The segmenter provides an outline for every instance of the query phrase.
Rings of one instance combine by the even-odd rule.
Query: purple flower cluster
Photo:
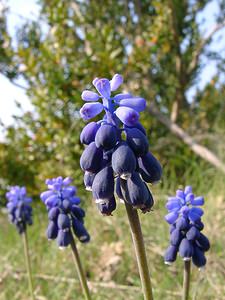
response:
[[[184,191],[180,189],[176,191],[176,196],[168,198],[168,203],[167,201],[166,207],[169,213],[165,217],[166,221],[170,224],[170,245],[167,249],[164,257],[165,263],[170,264],[176,260],[177,253],[179,252],[180,256],[185,260],[189,260],[192,258],[193,263],[199,268],[203,267],[206,263],[205,252],[209,250],[210,246],[209,241],[205,235],[201,232],[204,227],[201,218],[203,214],[203,210],[198,206],[202,206],[204,203],[204,198],[200,196],[196,198],[192,192],[192,186],[186,186]]]
[[[7,206],[9,217],[10,222],[14,224],[18,230],[19,234],[22,234],[26,229],[27,224],[32,226],[32,208],[30,204],[32,200],[31,198],[27,197],[26,188],[24,187],[14,186],[10,188],[10,189],[6,194],[6,198],[8,199]]]
[[[84,172],[84,183],[87,190],[92,191],[95,200],[100,211],[104,215],[110,215],[115,210],[116,206],[114,191],[114,185],[118,197],[122,200],[129,202],[134,208],[138,208],[145,212],[150,211],[153,205],[153,198],[145,182],[152,183],[159,181],[161,177],[162,171],[161,165],[148,149],[149,145],[145,130],[139,121],[139,113],[145,109],[146,105],[145,99],[138,97],[134,97],[130,94],[126,93],[112,94],[122,84],[123,80],[121,75],[117,74],[110,80],[103,78],[97,78],[93,80],[93,84],[98,93],[86,90],[82,94],[82,99],[86,102],[80,110],[80,114],[85,121],[95,117],[104,110],[104,115],[101,121],[88,123],[83,129],[80,136],[81,141],[86,147],[81,157],[80,162],[81,167]],[[100,98],[102,102],[97,102]]]
[[[61,248],[67,247],[70,243],[72,238],[72,234],[71,227],[74,233],[81,242],[85,243],[89,241],[90,237],[83,223],[84,223],[85,211],[79,206],[80,202],[80,198],[76,197],[76,190],[75,186],[69,184],[73,181],[68,177],[63,179],[62,177],[58,177],[51,179],[47,179],[46,182],[48,189],[39,196],[46,206],[48,211],[48,216],[49,222],[46,234],[49,240],[57,239],[58,246]]]

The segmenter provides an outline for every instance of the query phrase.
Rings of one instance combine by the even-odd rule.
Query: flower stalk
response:
[[[28,279],[29,287],[31,298],[33,300],[35,300],[34,294],[33,283],[31,272],[31,268],[29,252],[29,249],[27,235],[26,229],[22,234],[23,238],[24,249],[24,253],[26,264]]]
[[[71,241],[71,246],[73,258],[74,263],[77,270],[77,271],[79,278],[83,291],[84,295],[86,300],[91,300],[91,298],[87,282],[82,266],[78,251],[76,245],[75,241],[73,237],[73,235]]]
[[[183,282],[183,291],[182,300],[188,300],[189,298],[190,279],[191,269],[191,262],[189,259],[188,261],[184,261],[184,265]]]
[[[137,210],[133,209],[131,205],[125,202],[125,205],[128,217],[131,233],[135,251],[141,281],[142,285],[142,288],[145,300],[153,300],[153,296],[151,282],[150,275],[147,262],[146,253],[143,238],[141,227]]]

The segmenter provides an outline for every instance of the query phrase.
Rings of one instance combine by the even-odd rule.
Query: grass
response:
[[[86,224],[93,240],[87,245],[77,244],[86,273],[91,286],[91,290],[94,300],[112,299],[121,300],[142,300],[139,277],[126,216],[124,205],[119,203],[113,217],[102,217],[97,211],[91,199],[85,199],[87,210]],[[38,204],[34,208],[34,225],[28,228],[28,233],[32,266],[34,280],[36,299],[41,300],[53,299],[58,300],[83,299],[79,281],[73,264],[70,248],[60,252],[55,242],[48,242],[45,236],[45,232],[47,224],[47,216],[43,207]],[[200,272],[194,266],[192,270],[191,300],[222,300],[225,292],[224,285],[225,266],[224,253],[225,234],[223,230],[225,223],[223,212],[225,207],[224,196],[224,190],[221,179],[221,185],[211,186],[211,190],[205,195],[206,200],[204,217],[205,227],[204,231],[211,241],[211,249],[207,254],[208,263],[206,269]],[[182,262],[179,257],[176,263],[170,267],[164,265],[162,256],[168,244],[168,225],[162,220],[166,212],[164,207],[167,195],[162,190],[160,186],[152,188],[155,196],[155,203],[154,212],[144,215],[140,215],[152,279],[155,300],[172,300],[181,299],[182,279]],[[13,226],[8,223],[7,217],[2,211],[0,218],[0,300],[29,300],[29,292],[24,261],[22,241]],[[204,192],[204,186],[199,187],[199,192]],[[168,194],[174,192],[172,187]]]

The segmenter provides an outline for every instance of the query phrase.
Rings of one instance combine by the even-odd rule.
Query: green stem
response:
[[[153,296],[151,282],[150,275],[148,267],[146,255],[144,243],[141,227],[137,210],[133,209],[131,205],[126,202],[125,201],[125,205],[128,217],[133,242],[137,261],[138,265],[139,272],[142,285],[143,294],[145,300],[153,300]]]
[[[153,300],[153,295],[150,275],[147,262],[145,247],[141,228],[139,217],[136,209],[133,209],[131,205],[126,201],[125,200],[125,205],[128,217],[131,233],[137,261],[142,287],[144,298],[146,300]],[[120,178],[120,182],[122,194],[124,198],[124,199],[129,200],[129,194],[127,189],[126,180],[124,180]]]
[[[189,296],[190,279],[191,262],[190,260],[188,261],[184,261],[184,265],[183,282],[183,291],[182,300],[188,300]]]
[[[91,298],[89,290],[87,283],[86,277],[85,277],[81,262],[77,248],[75,242],[73,235],[72,234],[71,246],[73,257],[74,263],[76,267],[80,281],[81,284],[83,289],[83,292],[85,296],[86,300],[91,300]]]
[[[31,272],[31,267],[30,262],[29,249],[27,235],[26,228],[22,235],[23,236],[24,252],[26,264],[28,279],[29,286],[31,298],[33,300],[35,300],[33,286],[33,284]]]

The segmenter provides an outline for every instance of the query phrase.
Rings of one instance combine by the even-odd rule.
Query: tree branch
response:
[[[192,151],[215,167],[221,171],[225,174],[225,165],[215,154],[205,147],[195,142],[195,140],[189,135],[180,127],[175,123],[173,122],[159,111],[153,103],[148,108],[149,113],[153,115],[159,121],[169,129],[173,134],[179,138],[186,144],[190,147]]]
[[[201,41],[194,54],[194,56],[191,63],[190,63],[188,71],[188,75],[190,76],[193,71],[197,66],[197,65],[199,58],[199,57],[203,50],[205,46],[206,46],[213,36],[213,35],[224,27],[225,27],[225,20],[224,22],[216,24],[214,27],[206,37],[206,38]]]

